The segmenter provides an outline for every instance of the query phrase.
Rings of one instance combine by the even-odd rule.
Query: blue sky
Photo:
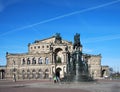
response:
[[[120,0],[0,0],[0,65],[6,65],[6,57],[5,59],[6,52],[15,53],[23,53],[28,52],[28,48],[27,47],[28,43],[32,43],[36,40],[38,40],[53,36],[57,32],[61,33],[62,38],[66,40],[74,42],[73,41],[73,37],[76,33],[80,33],[81,37],[81,42],[83,46],[83,52],[85,53],[97,55],[95,54],[101,54],[102,56],[102,65],[109,65],[109,66],[114,68],[115,71],[120,71],[120,53],[119,55],[120,50],[119,45],[120,47],[120,11]]]

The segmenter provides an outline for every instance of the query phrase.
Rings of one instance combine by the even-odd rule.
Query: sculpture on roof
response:
[[[55,43],[62,43],[62,36],[61,38],[60,33],[56,33],[55,38]]]

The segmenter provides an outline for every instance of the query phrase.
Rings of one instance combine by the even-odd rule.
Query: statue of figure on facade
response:
[[[77,49],[81,46],[80,39],[80,34],[76,33],[75,37],[74,35],[74,40],[73,49]]]
[[[55,43],[62,43],[62,36],[61,38],[60,33],[56,33],[55,38]]]

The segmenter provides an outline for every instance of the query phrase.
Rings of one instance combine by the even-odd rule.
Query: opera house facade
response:
[[[64,78],[65,74],[67,74],[67,63],[70,58],[70,55],[73,51],[73,43],[65,40],[63,40],[61,36],[60,38],[62,39],[57,40],[59,39],[57,39],[56,35],[51,37],[45,39],[39,40],[34,41],[36,42],[30,43],[28,45],[28,52],[26,53],[11,53],[7,52],[6,54],[7,66],[6,64],[5,74],[5,78],[8,79],[12,79],[13,77],[13,75],[15,75],[17,79],[46,79],[53,78],[53,77],[57,71],[58,75],[59,73],[60,78]],[[87,54],[83,53],[82,55],[82,59],[87,59],[89,74],[91,76],[96,79],[104,76],[109,75],[108,66],[102,66],[101,63],[101,54],[95,55]],[[59,36],[61,35],[59,33],[57,36]],[[82,47],[81,48],[82,50]]]

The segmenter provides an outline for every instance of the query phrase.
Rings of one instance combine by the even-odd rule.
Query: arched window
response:
[[[22,70],[22,74],[26,73],[25,72],[25,70]]]
[[[30,79],[30,70],[28,68],[27,73],[27,78]]]
[[[25,63],[25,59],[23,57],[22,64],[23,66]]]
[[[40,70],[39,68],[38,72],[42,72],[41,68]]]
[[[38,64],[42,64],[42,61],[43,63],[41,56],[38,60]]]
[[[41,79],[43,78],[43,74],[41,69],[39,69],[38,72],[38,78]]]
[[[25,70],[22,70],[22,78],[25,79]]]
[[[36,64],[35,56],[32,60],[32,64]]]
[[[49,72],[49,70],[47,69],[45,69],[45,72]]]
[[[13,72],[16,72],[18,70],[15,68],[13,68]]]
[[[35,72],[35,69],[33,69],[32,72]]]
[[[47,57],[45,60],[45,64],[49,64],[49,59]]]
[[[49,70],[47,69],[45,69],[44,78],[46,78],[44,79],[49,78],[49,72],[48,74]]]
[[[14,60],[13,61],[13,65],[15,65],[16,64]]]
[[[30,70],[28,68],[27,72],[30,73]]]
[[[27,59],[27,63],[29,66],[30,62],[30,59],[28,57]]]
[[[32,78],[36,78],[36,72],[34,68],[32,71]]]

